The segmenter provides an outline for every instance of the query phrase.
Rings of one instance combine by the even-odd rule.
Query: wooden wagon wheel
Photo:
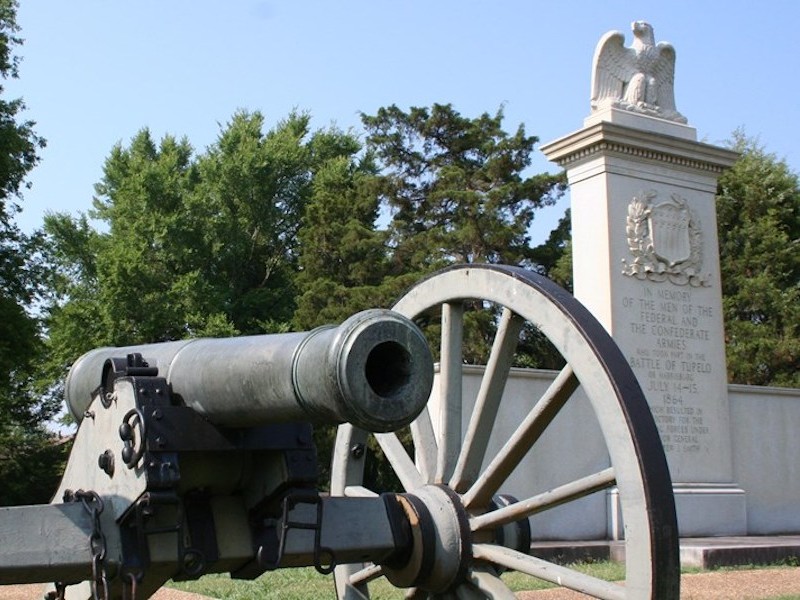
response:
[[[417,284],[393,309],[412,319],[441,313],[440,397],[446,408],[433,416],[430,404],[411,426],[414,455],[410,456],[395,433],[374,434],[403,487],[402,501],[412,524],[414,548],[398,565],[340,565],[335,572],[338,598],[369,598],[369,583],[382,576],[405,591],[407,598],[515,598],[499,575],[511,569],[601,598],[670,599],[679,596],[678,536],[671,482],[662,446],[646,400],[623,355],[599,323],[573,297],[547,279],[513,266],[467,265],[446,269]],[[528,517],[613,487],[617,488],[624,525],[627,576],[622,584],[607,582],[527,554]],[[604,438],[610,466],[517,502],[498,501],[505,482],[523,458],[537,449],[536,443],[579,387],[588,399]],[[538,328],[566,360],[566,365],[498,452],[487,457],[491,431],[503,410],[502,396],[521,328],[526,322]],[[475,405],[462,432],[462,341],[464,333],[464,306],[489,305],[498,313],[497,331]],[[370,434],[345,424],[338,431],[333,460],[331,494],[349,496],[373,494],[363,486],[363,460],[360,453]]]

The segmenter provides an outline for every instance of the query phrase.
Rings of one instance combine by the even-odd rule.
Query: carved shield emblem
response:
[[[635,195],[628,205],[626,231],[629,250],[634,260],[622,259],[624,275],[657,282],[668,281],[678,285],[690,285],[694,287],[704,287],[709,285],[710,275],[701,273],[703,243],[699,220],[686,199],[673,193],[668,201],[656,203],[657,194],[654,190]]]
[[[671,202],[665,202],[652,207],[649,217],[651,240],[655,255],[670,266],[686,261],[691,257],[690,233],[689,229],[690,217],[689,211],[685,203]]]

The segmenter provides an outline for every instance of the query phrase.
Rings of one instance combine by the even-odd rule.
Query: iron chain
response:
[[[102,600],[109,600],[110,592],[106,564],[107,550],[106,539],[101,527],[100,516],[104,509],[104,504],[102,499],[96,492],[77,490],[74,495],[75,499],[80,501],[92,519],[92,530],[89,540],[92,559],[92,580],[91,585],[93,600],[101,600],[99,589],[102,586]]]
[[[138,584],[141,578],[141,573],[128,572],[123,577],[123,585],[122,594],[123,600],[136,600],[137,596],[137,590]]]
[[[55,582],[54,584],[55,590],[48,592],[45,596],[45,600],[65,600],[66,584],[62,582]]]

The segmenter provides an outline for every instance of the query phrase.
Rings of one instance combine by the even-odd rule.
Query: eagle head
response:
[[[631,26],[634,37],[641,40],[648,45],[655,45],[654,31],[652,26],[648,23],[642,20],[632,22]]]

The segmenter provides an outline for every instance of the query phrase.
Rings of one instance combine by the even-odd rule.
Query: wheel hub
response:
[[[530,551],[531,537],[531,529],[529,520],[526,518],[500,526],[494,530],[494,543],[526,554]],[[518,502],[517,498],[508,494],[500,494],[493,497],[491,504],[491,509],[494,510],[512,505]]]
[[[412,548],[403,565],[382,565],[388,580],[397,587],[416,587],[433,592],[443,592],[464,580],[467,573],[471,556],[471,534],[466,511],[458,494],[443,485],[427,485],[411,493],[398,495],[398,500],[406,515],[412,534]]]

